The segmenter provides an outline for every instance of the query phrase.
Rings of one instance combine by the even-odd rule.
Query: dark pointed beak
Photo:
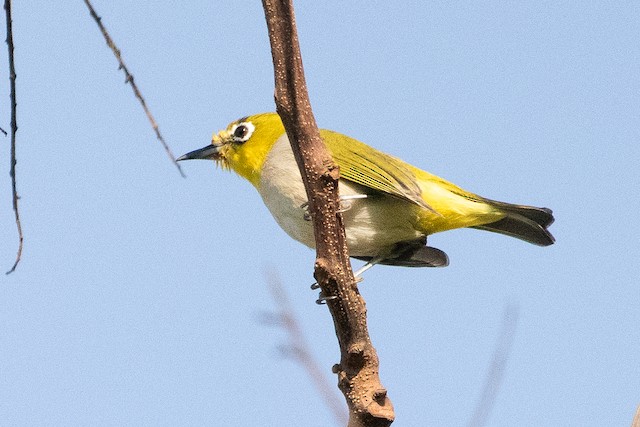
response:
[[[195,159],[216,159],[218,156],[220,151],[221,145],[214,145],[210,144],[200,149],[195,150],[183,155],[176,159],[178,161],[188,160]]]

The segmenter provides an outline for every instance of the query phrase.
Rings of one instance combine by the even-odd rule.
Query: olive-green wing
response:
[[[415,175],[409,165],[399,159],[379,151],[357,140],[329,130],[320,130],[321,135],[334,160],[340,168],[340,176],[345,179],[375,190],[410,202],[435,212],[422,198],[422,192]]]

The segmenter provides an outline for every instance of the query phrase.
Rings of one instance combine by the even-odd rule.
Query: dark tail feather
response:
[[[474,228],[490,231],[507,235],[541,246],[547,246],[552,244],[556,241],[553,236],[547,229],[553,222],[554,218],[551,210],[547,208],[542,208],[504,203],[490,200],[486,201],[499,208],[507,214],[507,216],[496,222],[475,227]]]
[[[407,249],[394,257],[387,258],[380,261],[379,264],[385,265],[411,267],[445,267],[449,265],[449,259],[446,253],[439,249],[428,246],[422,246],[420,247],[407,247]]]
[[[449,264],[449,260],[447,254],[441,250],[430,246],[426,246],[426,238],[422,238],[414,241],[399,242],[389,254],[382,259],[373,257],[353,257],[368,262],[375,258],[375,264],[410,267],[444,267]]]

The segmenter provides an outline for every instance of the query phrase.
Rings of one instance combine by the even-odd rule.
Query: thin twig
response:
[[[268,276],[268,282],[271,293],[274,300],[279,307],[277,318],[279,320],[278,324],[288,333],[290,343],[289,347],[294,358],[305,370],[318,390],[319,394],[324,398],[325,402],[330,409],[338,425],[346,425],[347,419],[343,405],[334,392],[333,387],[329,385],[327,379],[318,363],[314,358],[311,352],[307,341],[297,319],[286,292],[279,278],[274,272],[270,272]]]
[[[113,52],[119,63],[119,69],[122,69],[125,75],[125,83],[129,83],[142,106],[152,127],[155,132],[157,139],[161,142],[167,154],[176,167],[183,178],[186,177],[181,167],[177,162],[175,157],[171,150],[160,133],[159,128],[143,97],[134,80],[134,76],[129,71],[122,58],[120,51],[113,41],[105,27],[102,23],[102,18],[98,16],[95,10],[89,0],[83,0],[89,9],[91,15],[99,27],[104,37],[107,44]]]
[[[502,327],[484,385],[484,388],[469,424],[470,427],[480,427],[485,425],[487,421],[503,379],[506,365],[513,344],[518,318],[518,307],[513,305],[508,305],[505,309],[502,323]]]
[[[17,193],[16,176],[16,145],[17,119],[16,82],[16,76],[14,60],[14,49],[12,27],[11,0],[5,0],[4,7],[6,14],[7,37],[6,41],[8,48],[10,79],[11,118],[11,161],[10,174],[12,182],[13,207],[19,240],[19,244],[15,261],[12,267],[6,274],[12,273],[16,268],[21,258],[23,247],[23,235],[18,206],[19,197]]]

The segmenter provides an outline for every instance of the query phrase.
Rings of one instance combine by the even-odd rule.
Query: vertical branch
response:
[[[119,69],[122,69],[125,75],[125,82],[130,84],[136,97],[139,101],[155,133],[158,140],[159,140],[168,156],[174,164],[183,178],[185,177],[181,167],[177,162],[175,157],[159,131],[159,128],[142,95],[135,82],[132,74],[130,73],[123,60],[120,51],[113,41],[101,20],[102,18],[98,16],[89,0],[84,0],[89,10],[90,14],[97,24],[108,46],[110,47],[119,63]]]
[[[6,14],[7,35],[6,42],[8,46],[10,81],[11,117],[11,160],[10,173],[12,184],[13,207],[19,240],[19,245],[15,261],[12,267],[6,274],[12,273],[16,268],[21,258],[23,247],[23,235],[18,206],[19,197],[17,193],[16,174],[16,143],[17,121],[16,80],[16,76],[14,60],[14,48],[12,30],[11,0],[5,0],[4,7]]]
[[[377,354],[370,340],[367,328],[365,303],[357,288],[350,266],[342,217],[339,211],[338,185],[339,171],[325,147],[318,130],[312,111],[306,87],[293,10],[292,0],[262,0],[268,29],[274,66],[276,107],[284,125],[303,179],[309,202],[309,209],[313,222],[316,247],[315,277],[321,287],[333,320],[341,352],[341,360],[333,369],[338,376],[338,385],[345,396],[349,409],[349,426],[389,426],[395,417],[391,402],[379,379]]]

